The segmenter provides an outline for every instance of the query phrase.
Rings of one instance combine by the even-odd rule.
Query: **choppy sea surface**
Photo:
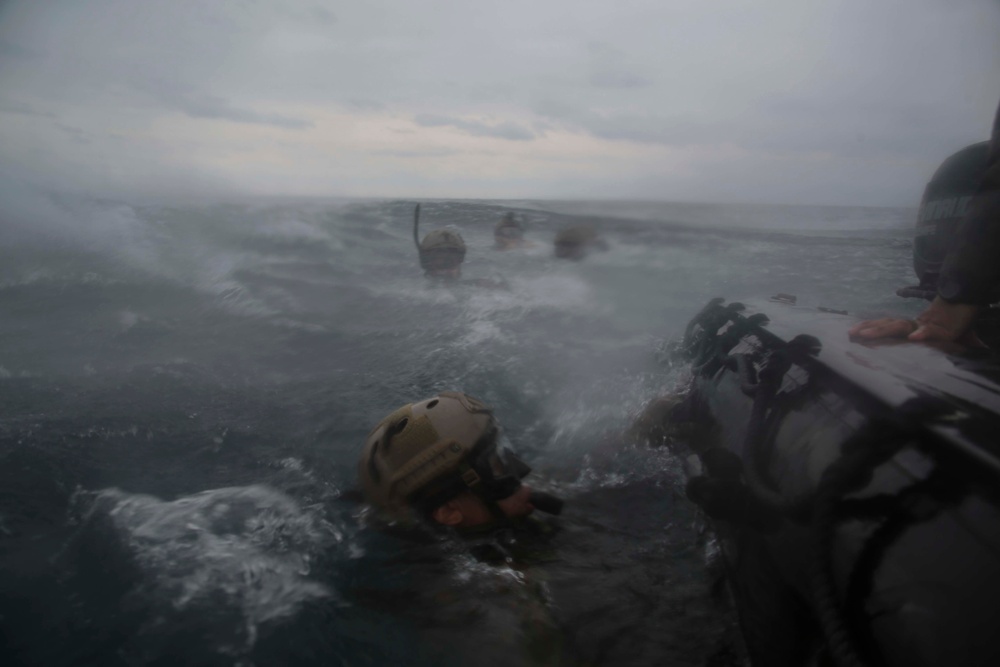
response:
[[[685,375],[660,353],[706,301],[794,293],[801,303],[848,310],[860,316],[920,309],[894,296],[894,288],[914,282],[910,260],[911,209],[710,205],[631,202],[422,201],[422,231],[448,226],[460,232],[469,246],[463,276],[506,282],[507,289],[429,287],[419,271],[411,234],[412,200],[281,200],[169,206],[20,194],[8,201],[0,219],[0,665],[739,665],[741,659],[734,614],[721,591],[711,538],[683,494],[681,462],[667,450],[645,448],[619,435],[648,400],[677,389]],[[568,508],[514,558],[485,560],[448,536],[397,534],[376,524],[356,495],[356,459],[366,433],[382,416],[405,403],[457,388],[491,403],[510,443],[533,468],[536,484],[565,496]],[[610,246],[576,263],[552,257],[554,232],[571,224],[592,224]],[[492,249],[492,227],[507,210],[523,217],[532,247],[507,253]]]

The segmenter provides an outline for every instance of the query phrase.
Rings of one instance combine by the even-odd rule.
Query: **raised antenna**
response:
[[[418,231],[420,212],[420,204],[418,203],[415,208],[414,212],[413,233],[413,237],[415,245],[419,253],[420,249],[419,236]]]

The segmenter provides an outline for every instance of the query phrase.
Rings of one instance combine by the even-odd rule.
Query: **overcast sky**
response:
[[[498,3],[481,0],[0,0],[0,175],[57,189],[120,197],[220,194],[507,198],[633,198],[659,200],[916,206],[927,178],[944,157],[967,144],[986,139],[1000,95],[1000,0],[507,0]]]

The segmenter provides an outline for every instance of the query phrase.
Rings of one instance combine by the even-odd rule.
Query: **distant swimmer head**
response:
[[[384,418],[367,437],[359,460],[359,472],[366,500],[395,516],[415,511],[439,524],[464,528],[525,516],[535,510],[530,501],[531,489],[520,482],[531,469],[510,451],[498,443],[499,425],[486,405],[467,394],[448,391],[415,403],[404,405]]]
[[[597,234],[593,228],[588,226],[575,226],[560,230],[556,235],[554,241],[554,253],[556,257],[575,260],[580,260],[594,249],[607,250],[608,246]]]
[[[965,213],[986,172],[989,142],[980,142],[961,149],[944,160],[926,185],[917,216],[913,249],[913,266],[921,285],[917,288],[906,288],[898,292],[904,296],[925,296],[932,298],[937,289],[938,278],[945,258],[957,233],[957,227]]]
[[[499,227],[503,226],[507,226],[520,227],[520,223],[519,223],[515,214],[511,211],[505,212],[497,226]]]
[[[441,278],[458,278],[461,274],[461,267],[466,254],[466,245],[460,234],[454,231],[446,229],[435,229],[428,233],[419,244],[419,253],[420,263],[427,276]]]
[[[504,250],[518,247],[524,244],[524,230],[522,224],[518,221],[513,212],[507,212],[497,224],[494,230],[495,247],[500,250]]]

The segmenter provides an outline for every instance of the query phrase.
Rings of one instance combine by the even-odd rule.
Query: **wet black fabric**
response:
[[[986,171],[979,189],[969,207],[969,211],[958,227],[955,243],[944,262],[938,284],[938,295],[947,301],[958,303],[985,304],[992,302],[997,287],[1000,283],[1000,107],[998,109],[993,126]]]

